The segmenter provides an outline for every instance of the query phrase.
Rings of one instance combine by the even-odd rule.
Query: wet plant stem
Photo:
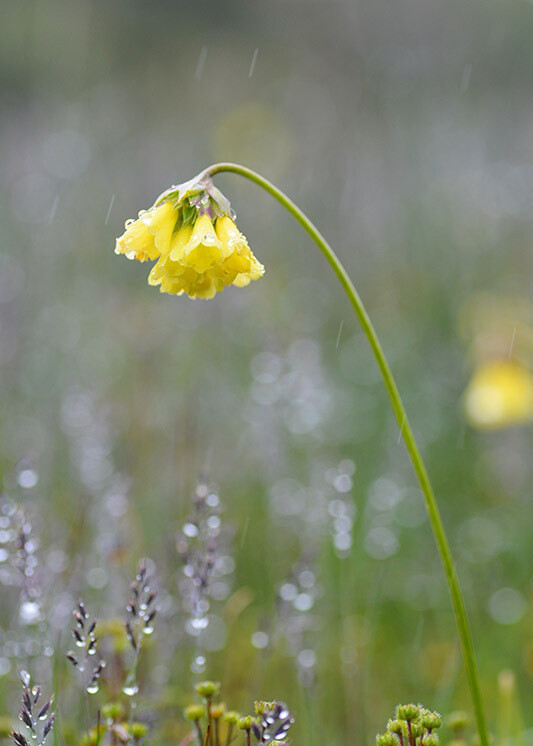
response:
[[[211,699],[207,697],[206,702],[207,726],[207,742],[209,746],[213,746],[212,722],[211,709]]]
[[[89,745],[91,741],[90,736],[90,721],[89,702],[87,689],[85,683],[83,685],[83,692],[84,708],[85,718],[86,732]]]
[[[396,383],[376,332],[366,309],[350,277],[330,245],[312,222],[288,196],[261,175],[239,164],[227,163],[218,163],[207,168],[204,173],[210,177],[223,173],[234,173],[256,184],[273,197],[302,227],[318,247],[339,281],[352,306],[356,316],[366,336],[377,363],[400,429],[400,436],[404,441],[425,500],[427,511],[444,569],[454,610],[473,707],[481,746],[489,746],[489,737],[472,637],[465,606],[450,548],[434,492]]]
[[[100,746],[101,736],[101,713],[100,709],[98,709],[97,714],[96,736],[95,742],[95,746]]]

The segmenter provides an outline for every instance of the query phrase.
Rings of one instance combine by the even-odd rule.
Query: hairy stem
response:
[[[284,207],[302,227],[317,245],[339,281],[350,302],[367,339],[378,365],[406,447],[423,494],[436,543],[441,557],[451,597],[461,644],[467,679],[471,695],[481,746],[488,746],[489,738],[471,632],[463,598],[449,545],[436,499],[427,471],[418,447],[396,383],[376,332],[364,305],[352,281],[332,248],[313,223],[288,196],[259,174],[241,165],[230,163],[219,163],[207,168],[204,173],[209,177],[226,172],[237,174],[261,187]]]

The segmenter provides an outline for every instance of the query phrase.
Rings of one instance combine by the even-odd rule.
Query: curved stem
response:
[[[444,568],[458,628],[468,683],[470,690],[481,746],[488,746],[489,738],[471,632],[463,598],[449,545],[433,489],[418,447],[397,386],[375,330],[359,294],[342,264],[325,238],[295,203],[273,184],[252,170],[237,164],[220,163],[209,167],[204,173],[208,176],[229,172],[242,176],[260,186],[283,206],[305,230],[319,248],[341,284],[352,306],[369,343],[378,365],[407,449],[424,497],[429,518]]]

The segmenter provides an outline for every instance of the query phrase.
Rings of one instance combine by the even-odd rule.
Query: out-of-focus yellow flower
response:
[[[205,299],[212,298],[230,284],[241,288],[263,276],[264,268],[253,255],[244,236],[235,225],[229,202],[205,175],[179,186],[172,187],[160,196],[151,209],[139,213],[139,219],[126,222],[126,231],[117,241],[115,252],[140,261],[157,260],[149,275],[148,283],[160,287],[160,292]]]
[[[464,400],[464,406],[467,417],[473,426],[486,429],[495,429],[523,423],[533,420],[533,373],[521,365],[511,360],[488,362],[480,365],[474,373],[465,393]]]

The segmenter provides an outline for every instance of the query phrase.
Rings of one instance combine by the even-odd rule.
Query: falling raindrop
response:
[[[248,77],[251,78],[254,72],[255,67],[257,59],[259,49],[257,47],[254,51],[251,62],[249,70]]]

